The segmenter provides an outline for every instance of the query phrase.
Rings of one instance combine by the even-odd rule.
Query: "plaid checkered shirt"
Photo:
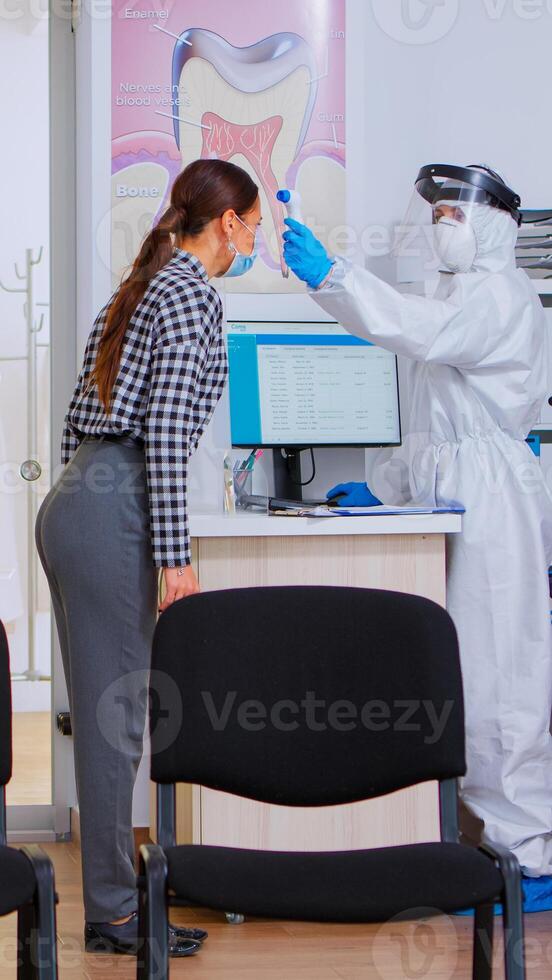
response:
[[[173,258],[152,279],[129,324],[125,337],[119,370],[112,394],[111,408],[108,416],[99,400],[95,385],[89,388],[89,380],[96,358],[99,340],[105,324],[109,303],[98,314],[87,344],[83,364],[66,418],[62,444],[62,463],[67,465],[84,435],[129,434],[144,441],[153,559],[157,567],[175,567],[190,564],[191,556],[186,496],[188,459],[195,449],[221,395],[227,378],[228,368],[222,328],[223,312],[219,295],[210,284],[203,264],[188,252],[175,248]]]

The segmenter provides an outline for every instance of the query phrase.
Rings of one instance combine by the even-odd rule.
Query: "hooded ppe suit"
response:
[[[540,301],[526,273],[515,268],[516,223],[507,212],[483,204],[474,206],[469,217],[477,240],[477,256],[468,274],[443,275],[433,299],[402,294],[366,270],[337,258],[330,281],[310,295],[321,307],[354,334],[408,359],[410,406],[409,431],[400,450],[384,450],[376,460],[369,487],[385,503],[463,504],[466,508],[462,534],[449,536],[447,564],[448,607],[459,634],[465,693],[468,772],[462,787],[462,797],[470,812],[484,822],[483,837],[513,849],[528,876],[552,874],[552,741],[550,733],[552,689],[551,633],[547,571],[552,559],[552,501],[540,465],[524,440],[539,416],[547,390],[546,324]]]

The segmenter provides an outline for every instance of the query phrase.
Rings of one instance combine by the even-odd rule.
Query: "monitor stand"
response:
[[[274,473],[275,497],[271,499],[271,509],[277,509],[279,505],[302,503],[307,507],[314,507],[328,503],[326,499],[304,499],[303,494],[301,464],[301,453],[306,447],[292,447],[288,448],[282,447],[285,457],[279,448],[273,449]]]
[[[301,449],[282,447],[285,457],[279,448],[273,449],[275,497],[280,499],[299,502],[303,500],[301,482]]]

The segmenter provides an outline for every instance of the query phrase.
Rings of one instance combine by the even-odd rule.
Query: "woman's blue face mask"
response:
[[[223,275],[224,278],[231,278],[243,275],[251,269],[258,254],[256,240],[256,232],[251,229],[237,214],[236,216],[237,220],[252,234],[254,240],[253,249],[250,255],[244,255],[240,253],[232,241],[228,240],[228,247],[230,251],[234,252],[234,257],[228,269]]]

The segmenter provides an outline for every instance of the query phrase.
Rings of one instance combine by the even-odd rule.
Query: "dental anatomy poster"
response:
[[[345,47],[346,43],[345,0],[194,0],[114,0],[112,11],[112,197],[111,228],[112,266],[115,283],[134,259],[142,239],[167,206],[173,181],[188,163],[200,157],[230,160],[247,170],[260,188],[263,222],[259,238],[259,257],[253,269],[238,280],[226,280],[227,291],[280,293],[303,290],[292,274],[285,278],[281,237],[286,211],[274,198],[279,187],[297,190],[301,194],[303,218],[331,249],[333,234],[346,223],[345,168]]]

